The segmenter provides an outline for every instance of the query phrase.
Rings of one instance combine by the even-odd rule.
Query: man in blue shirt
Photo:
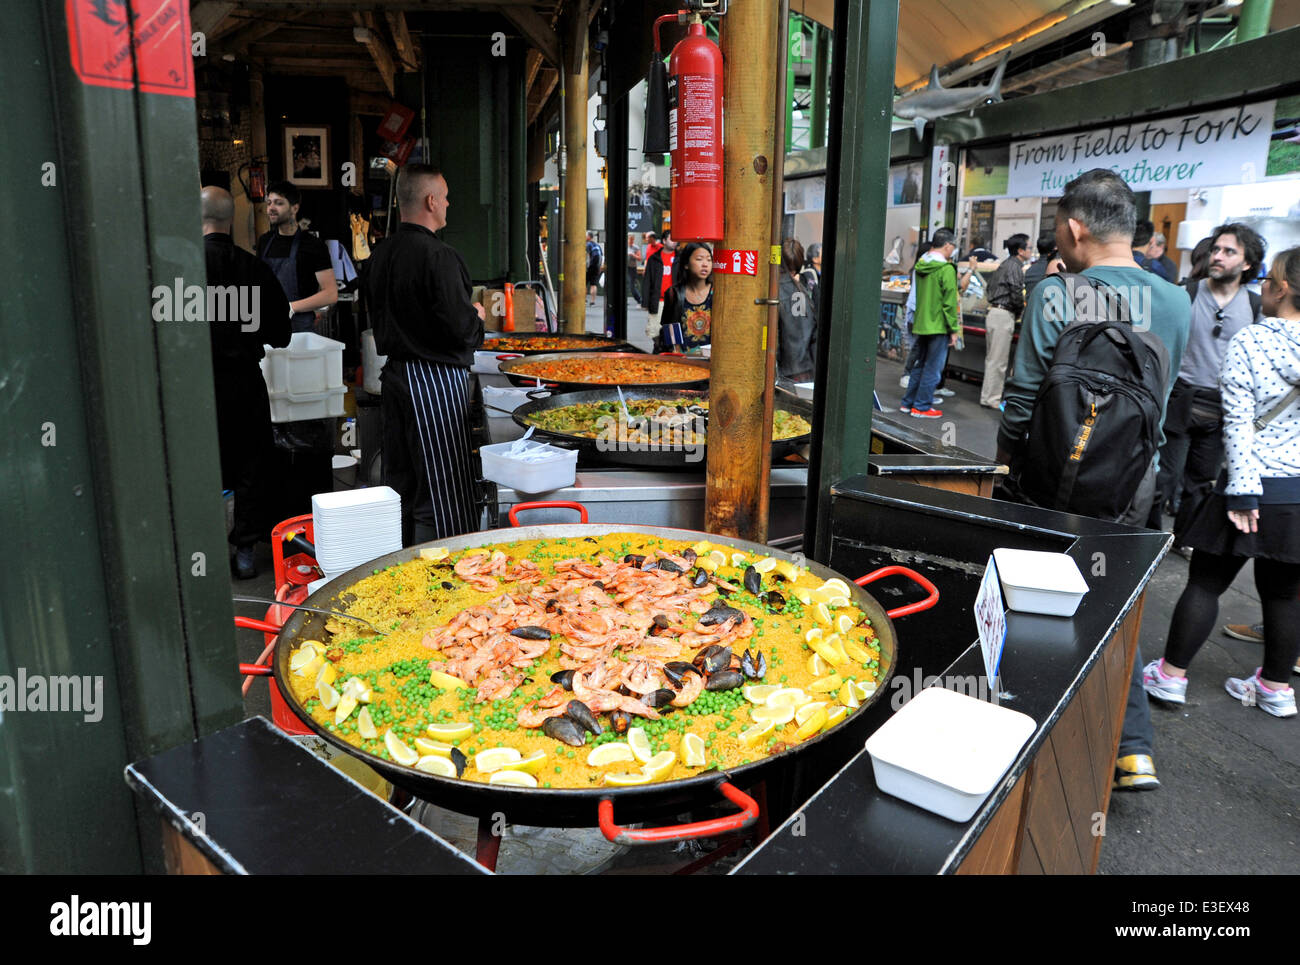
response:
[[[1155,334],[1168,349],[1171,372],[1178,372],[1189,336],[1190,306],[1186,292],[1138,266],[1134,259],[1133,242],[1136,223],[1136,199],[1127,184],[1113,171],[1097,168],[1066,184],[1056,215],[1056,238],[1059,254],[1068,271],[1085,275],[1122,293],[1130,308],[1133,327]],[[1049,276],[1036,285],[1026,304],[1014,372],[1003,393],[1005,405],[998,436],[998,462],[1009,462],[1020,447],[1032,415],[1038,392],[1051,364],[1058,338],[1074,319],[1073,302],[1063,278]],[[1136,654],[1116,767],[1115,788],[1121,790],[1145,790],[1159,787],[1152,758],[1153,733],[1140,669],[1145,665],[1140,652]],[[1142,526],[1155,492],[1156,463],[1153,459],[1141,487],[1119,522]],[[1161,421],[1163,427],[1172,377],[1162,398]]]

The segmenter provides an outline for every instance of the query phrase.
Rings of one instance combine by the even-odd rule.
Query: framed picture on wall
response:
[[[288,126],[284,127],[284,163],[287,180],[300,187],[331,188],[329,146],[329,131],[327,127]]]

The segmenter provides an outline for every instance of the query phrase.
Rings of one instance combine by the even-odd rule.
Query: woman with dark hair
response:
[[[1189,275],[1180,281],[1180,285],[1192,280],[1200,280],[1209,276],[1210,252],[1213,245],[1213,237],[1206,237],[1197,242],[1191,256],[1191,270]]]
[[[788,238],[782,242],[782,258],[779,288],[779,311],[777,361],[778,376],[796,382],[811,382],[814,377],[816,322],[816,301],[800,277],[805,263],[805,254],[802,245],[796,239]]]
[[[661,351],[683,351],[709,345],[711,340],[712,276],[712,252],[708,245],[701,242],[690,242],[680,249],[673,265],[673,283],[664,296],[660,332],[658,342]]]
[[[1248,560],[1254,560],[1254,578],[1263,609],[1264,647],[1263,665],[1248,677],[1227,679],[1225,689],[1235,698],[1279,718],[1297,715],[1295,692],[1288,682],[1300,648],[1300,247],[1279,253],[1262,288],[1264,319],[1241,329],[1231,340],[1221,369],[1220,380],[1228,470],[1191,519],[1185,539],[1193,548],[1187,586],[1175,607],[1163,660],[1154,661],[1144,667],[1144,686],[1149,696],[1170,704],[1185,705],[1188,680],[1185,672],[1217,621],[1218,601]]]

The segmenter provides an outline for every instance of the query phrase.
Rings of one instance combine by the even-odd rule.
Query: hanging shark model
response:
[[[1004,55],[997,66],[990,84],[986,87],[976,86],[945,88],[940,84],[938,65],[933,65],[930,74],[929,84],[924,88],[897,98],[894,103],[893,114],[900,119],[913,120],[918,139],[923,137],[925,122],[964,110],[1002,101],[1001,85],[1008,57]]]

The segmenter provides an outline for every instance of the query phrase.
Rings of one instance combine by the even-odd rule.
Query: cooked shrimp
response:
[[[464,556],[454,565],[453,569],[456,575],[466,580],[470,577],[479,574],[490,557],[487,551],[483,550]]]
[[[518,724],[523,727],[533,729],[542,727],[546,719],[562,715],[566,712],[567,702],[556,707],[546,708],[538,706],[538,702],[534,701],[519,710],[516,719]]]
[[[702,676],[692,673],[687,673],[682,683],[682,687],[680,691],[671,702],[672,706],[679,708],[688,706],[698,698],[705,688],[705,682]]]

